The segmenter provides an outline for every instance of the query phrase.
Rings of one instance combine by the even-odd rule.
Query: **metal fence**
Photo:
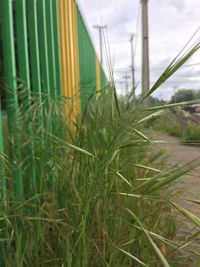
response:
[[[0,0],[0,74],[1,80],[0,84],[2,108],[0,110],[0,152],[4,151],[3,143],[2,109],[6,110],[8,127],[10,134],[12,134],[13,122],[16,121],[20,101],[19,96],[19,88],[26,91],[25,104],[30,103],[31,95],[36,93],[41,101],[45,95],[47,106],[51,98],[56,99],[59,97],[71,98],[71,107],[73,114],[78,115],[84,108],[88,97],[97,90],[106,86],[106,77],[100,64],[83,18],[79,8],[75,0],[6,0]],[[68,107],[63,106],[66,116],[69,116]]]
[[[90,95],[106,85],[106,77],[97,57],[94,47],[92,43],[79,8],[75,0],[0,0],[0,91],[1,95],[0,106],[0,176],[4,177],[0,182],[0,197],[6,198],[6,193],[7,189],[5,176],[1,173],[4,171],[1,164],[1,156],[5,151],[5,139],[7,139],[7,135],[16,139],[16,130],[20,106],[25,106],[24,112],[30,108],[34,100],[33,95],[37,97],[37,104],[45,103],[47,111],[52,99],[56,101],[61,99],[63,109],[65,116],[77,117],[83,110]],[[13,156],[13,164],[15,164],[15,171],[13,177],[13,192],[17,198],[22,199],[25,186],[29,185],[33,194],[37,192],[36,170],[35,157],[35,147],[30,143],[29,148],[31,177],[26,177],[26,185],[24,179],[23,174],[18,163],[22,157],[20,149],[15,151],[15,156]],[[65,104],[64,98],[70,99],[70,106]],[[22,91],[25,92],[23,97],[19,96]],[[41,112],[41,121],[43,121],[42,114]],[[30,137],[32,129],[29,130]]]

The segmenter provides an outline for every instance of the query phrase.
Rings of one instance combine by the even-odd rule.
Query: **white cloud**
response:
[[[176,8],[177,10],[177,12],[183,12],[186,8],[186,6],[185,1],[181,0],[175,0],[175,1],[173,0],[169,0],[169,4],[170,4]]]

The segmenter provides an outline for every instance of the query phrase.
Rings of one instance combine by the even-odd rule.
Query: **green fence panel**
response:
[[[2,32],[3,54],[3,61],[4,75],[6,87],[7,108],[9,125],[9,130],[13,129],[16,125],[13,125],[13,121],[15,121],[17,117],[18,109],[17,87],[16,78],[15,58],[14,41],[13,21],[12,6],[12,0],[2,0]]]
[[[43,95],[43,99],[46,103],[48,108],[50,101],[50,85],[49,66],[48,50],[47,39],[47,34],[46,15],[46,2],[45,0],[41,0],[37,2],[38,19],[38,23],[39,43],[39,51],[40,59],[41,73],[42,91]]]
[[[20,82],[23,86],[22,87],[24,91],[25,97],[23,97],[23,102],[24,112],[28,111],[31,105],[31,96],[30,83],[29,60],[28,45],[27,24],[26,1],[27,0],[17,0],[16,3],[16,18],[17,32],[17,36],[16,40],[17,40],[18,55],[17,60],[18,58],[19,74]],[[34,147],[33,143],[30,143],[29,148],[28,146],[30,153],[30,165],[28,169],[28,173],[32,175],[28,175],[27,180],[27,185],[29,188],[30,192],[33,188],[35,193],[36,193],[36,170],[35,166]],[[31,127],[28,129],[30,136],[33,136],[33,131]]]
[[[80,75],[80,85],[81,103],[82,109],[83,111],[85,107],[88,99],[96,90],[96,53],[90,37],[86,26],[80,11],[78,7],[77,8],[78,32],[78,41],[79,53]],[[95,95],[94,98],[95,100]]]
[[[1,98],[0,101],[0,180],[0,192],[1,208],[1,212],[5,214],[6,214],[8,209],[7,204],[7,179],[5,174],[4,159],[3,161],[4,146],[3,139],[4,141],[3,134],[3,123],[2,119],[1,102]],[[7,236],[7,232],[5,231],[6,227],[6,224],[4,220],[1,220],[0,225],[0,236],[1,240],[5,239]],[[0,254],[5,248],[6,244],[3,241],[0,247]],[[0,266],[4,266],[2,261],[0,258]]]
[[[28,25],[29,55],[30,68],[31,86],[31,92],[33,96],[33,98],[36,102],[40,108],[38,109],[37,116],[37,122],[39,126],[39,127],[42,131],[44,124],[43,114],[42,101],[42,89],[41,72],[40,61],[39,44],[38,21],[37,0],[30,0],[32,1],[27,1],[27,13]],[[43,130],[40,134],[40,135],[42,139],[42,145],[44,145],[44,135]]]
[[[17,130],[18,110],[17,84],[16,81],[16,70],[15,57],[14,42],[13,19],[12,4],[12,0],[2,0],[2,7],[1,5],[2,11],[2,27],[3,31],[2,32],[3,54],[4,74],[7,91],[7,103],[8,125],[9,131],[11,136],[13,140],[17,141],[17,134],[15,134]],[[23,198],[23,182],[19,165],[20,157],[20,152],[17,148],[16,154],[15,165],[15,173],[13,179],[14,188],[14,192],[17,198]]]
[[[55,60],[56,78],[56,91],[57,91],[56,95],[59,97],[61,97],[62,94],[61,89],[61,81],[60,64],[60,56],[59,49],[60,51],[59,42],[59,36],[58,19],[58,8],[57,4],[58,4],[57,0],[52,0],[53,10],[53,30],[54,38]]]
[[[57,88],[56,81],[56,74],[55,55],[55,47],[54,36],[54,32],[53,9],[53,2],[48,0],[46,2],[46,21],[47,29],[46,27],[47,35],[47,45],[48,53],[49,71],[49,83],[51,95],[52,98],[56,99],[57,94],[56,86]]]
[[[38,26],[37,5],[37,0],[30,0],[32,1],[27,1],[27,10],[28,18],[29,38],[29,45],[30,57],[29,59],[30,63],[31,83],[31,89],[34,95],[38,97],[40,103],[41,101],[41,86],[40,65],[39,47],[38,32]]]
[[[1,201],[4,200],[2,204],[2,211],[3,209],[6,213],[7,207],[7,203],[6,199],[7,193],[7,180],[5,175],[5,171],[4,164],[3,155],[5,151],[4,142],[4,131],[3,129],[4,125],[4,121],[2,109],[1,100],[2,100],[0,95],[0,175],[1,179],[0,184],[1,182],[0,189],[0,195]],[[1,18],[0,21],[0,40],[2,37],[2,29]],[[0,235],[1,238],[5,238],[5,231],[0,230],[1,234]],[[1,229],[5,229],[5,225],[3,221],[0,224]],[[0,16],[2,19],[2,11],[0,7]],[[0,6],[2,2],[0,0]],[[0,91],[2,88],[1,86]],[[3,52],[1,51],[0,51],[1,53]],[[1,265],[1,260],[0,263]]]
[[[3,199],[5,200],[7,193],[7,179],[6,179],[4,166],[2,166],[3,162],[3,160],[2,156],[4,152],[4,144],[3,127],[3,117],[1,109],[1,100],[0,102],[0,158],[0,175],[1,179],[0,194],[1,200]],[[6,206],[6,200],[5,202],[5,208]]]
[[[4,143],[3,128],[3,121],[2,117],[1,104],[1,100],[0,103],[0,156],[4,151]],[[1,165],[0,167],[1,169]]]
[[[29,63],[28,51],[27,34],[27,29],[26,8],[26,0],[17,0],[16,3],[16,17],[17,35],[16,42],[17,40],[18,58],[17,56],[19,68],[19,75],[20,83],[22,84],[23,90],[26,90],[27,95],[28,99],[25,99],[26,103],[26,107],[30,100],[31,95],[30,92],[30,84]]]

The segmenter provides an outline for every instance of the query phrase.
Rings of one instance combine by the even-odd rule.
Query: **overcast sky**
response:
[[[136,72],[136,81],[138,85],[137,94],[141,91],[141,46],[141,6],[139,0],[79,0],[83,12],[85,17],[97,51],[99,54],[98,33],[93,27],[94,24],[107,24],[107,29],[105,33],[108,37],[110,48],[112,61],[114,66],[116,83],[118,84],[118,92],[124,91],[124,85],[121,83],[126,71],[130,71],[131,60],[130,51],[130,33],[134,33],[137,37],[135,62]],[[150,74],[151,86],[162,72],[184,46],[200,25],[200,0],[149,0],[149,20],[150,54]],[[165,99],[169,99],[176,89],[183,88],[200,89],[200,50],[193,58],[188,61],[184,67],[179,71],[155,93],[156,96]],[[195,37],[194,41],[200,39],[200,30]]]

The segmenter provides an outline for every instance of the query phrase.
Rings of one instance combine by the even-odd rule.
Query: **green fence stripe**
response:
[[[4,152],[4,143],[3,128],[3,121],[2,117],[1,104],[1,98],[0,101],[0,154]]]
[[[56,75],[55,56],[55,47],[54,36],[54,32],[53,9],[53,2],[48,0],[46,2],[46,21],[47,29],[46,27],[47,35],[47,44],[48,52],[49,70],[49,77],[50,87],[51,97],[52,97],[56,98],[57,94],[56,85]]]
[[[26,0],[17,0],[16,3],[16,13],[17,35],[17,39],[18,57],[19,73],[20,81],[22,82],[24,91],[26,91],[26,97],[23,98],[23,106],[27,112],[31,105],[30,81],[29,63],[28,42],[27,29],[26,4]],[[28,170],[31,174],[27,179],[27,185],[31,191],[33,188],[35,193],[36,191],[36,178],[35,159],[34,155],[35,155],[33,142],[31,143],[29,147],[31,157],[30,158],[30,166]],[[28,130],[30,135],[33,136],[33,131],[30,127]]]
[[[10,131],[13,127],[13,121],[15,121],[17,115],[18,109],[17,91],[16,74],[15,62],[14,45],[13,19],[12,8],[12,0],[2,0],[2,36],[3,49],[4,67],[4,73],[6,86],[6,90],[8,117]]]
[[[7,179],[5,174],[5,170],[4,161],[2,156],[4,151],[4,145],[3,140],[4,142],[3,133],[3,124],[1,106],[1,98],[0,101],[0,189],[1,207],[1,211],[5,213],[6,213],[8,209],[7,204]],[[7,232],[5,231],[6,225],[5,221],[4,220],[0,222],[0,230],[1,228],[0,234],[0,238],[2,238],[2,239],[7,237]],[[4,247],[5,244],[1,244],[0,248],[1,254]],[[4,266],[2,263],[1,259],[0,262],[0,266]],[[1,230],[4,229],[3,231]]]
[[[39,43],[38,22],[37,1],[38,0],[33,0],[29,1],[26,1],[27,5],[28,23],[28,29],[29,49],[30,53],[29,57],[30,65],[31,87],[31,91],[34,96],[35,100],[37,99],[38,107],[42,107],[42,94],[41,83],[42,85],[41,78],[40,56],[39,49]],[[43,128],[44,123],[43,114],[43,110],[40,108],[38,114],[37,112],[38,126],[39,124],[41,131]],[[42,142],[44,145],[44,134],[45,133],[41,132]]]
[[[39,101],[41,101],[41,87],[40,66],[39,51],[38,30],[37,7],[37,0],[30,0],[32,1],[27,1],[27,8],[28,20],[29,36],[29,40],[30,60],[31,82],[31,86],[32,92],[38,96],[39,97]]]
[[[26,4],[25,0],[17,0],[16,3],[16,14],[17,34],[17,39],[16,37],[18,51],[18,55],[19,73],[19,77],[24,89],[27,90],[28,98],[28,102],[30,98],[30,84],[29,63],[28,53],[27,36],[27,31],[26,10]]]
[[[38,1],[37,12],[38,10],[38,21],[39,41],[39,51],[40,59],[41,71],[42,91],[44,95],[44,100],[47,101],[47,106],[49,105],[50,101],[50,89],[49,70],[48,50],[47,41],[47,34],[46,15],[46,7],[45,0],[42,0]]]
[[[85,106],[90,95],[96,91],[96,53],[92,42],[86,26],[78,6],[77,5],[78,37],[79,58],[80,68],[80,84],[81,102],[82,110],[84,110]],[[95,95],[94,98],[92,99],[95,99]]]
[[[7,188],[6,183],[7,183],[6,181],[4,166],[1,165],[2,163],[2,158],[0,158],[0,172],[1,181],[1,185],[0,189],[1,187],[0,196],[1,198],[5,198],[5,197],[7,193]],[[0,155],[1,157],[4,152],[4,144],[3,127],[3,117],[1,107],[1,99],[0,101]]]
[[[3,16],[2,20],[2,27],[3,31],[2,35],[4,63],[4,73],[7,90],[7,102],[8,122],[9,132],[12,138],[16,141],[17,138],[16,129],[18,117],[18,107],[17,94],[16,71],[14,43],[13,18],[12,7],[12,0],[2,0],[2,12]],[[15,173],[13,179],[14,185],[14,189],[16,197],[21,198],[23,197],[23,182],[18,162],[16,162],[16,168]],[[17,161],[20,161],[20,151],[16,148],[16,157]]]
[[[55,59],[56,77],[56,84],[57,96],[60,97],[62,96],[61,87],[61,82],[60,65],[60,56],[59,49],[60,51],[59,40],[59,36],[58,19],[58,8],[57,4],[58,4],[57,0],[52,0],[53,10],[53,27],[54,39],[55,55]]]

